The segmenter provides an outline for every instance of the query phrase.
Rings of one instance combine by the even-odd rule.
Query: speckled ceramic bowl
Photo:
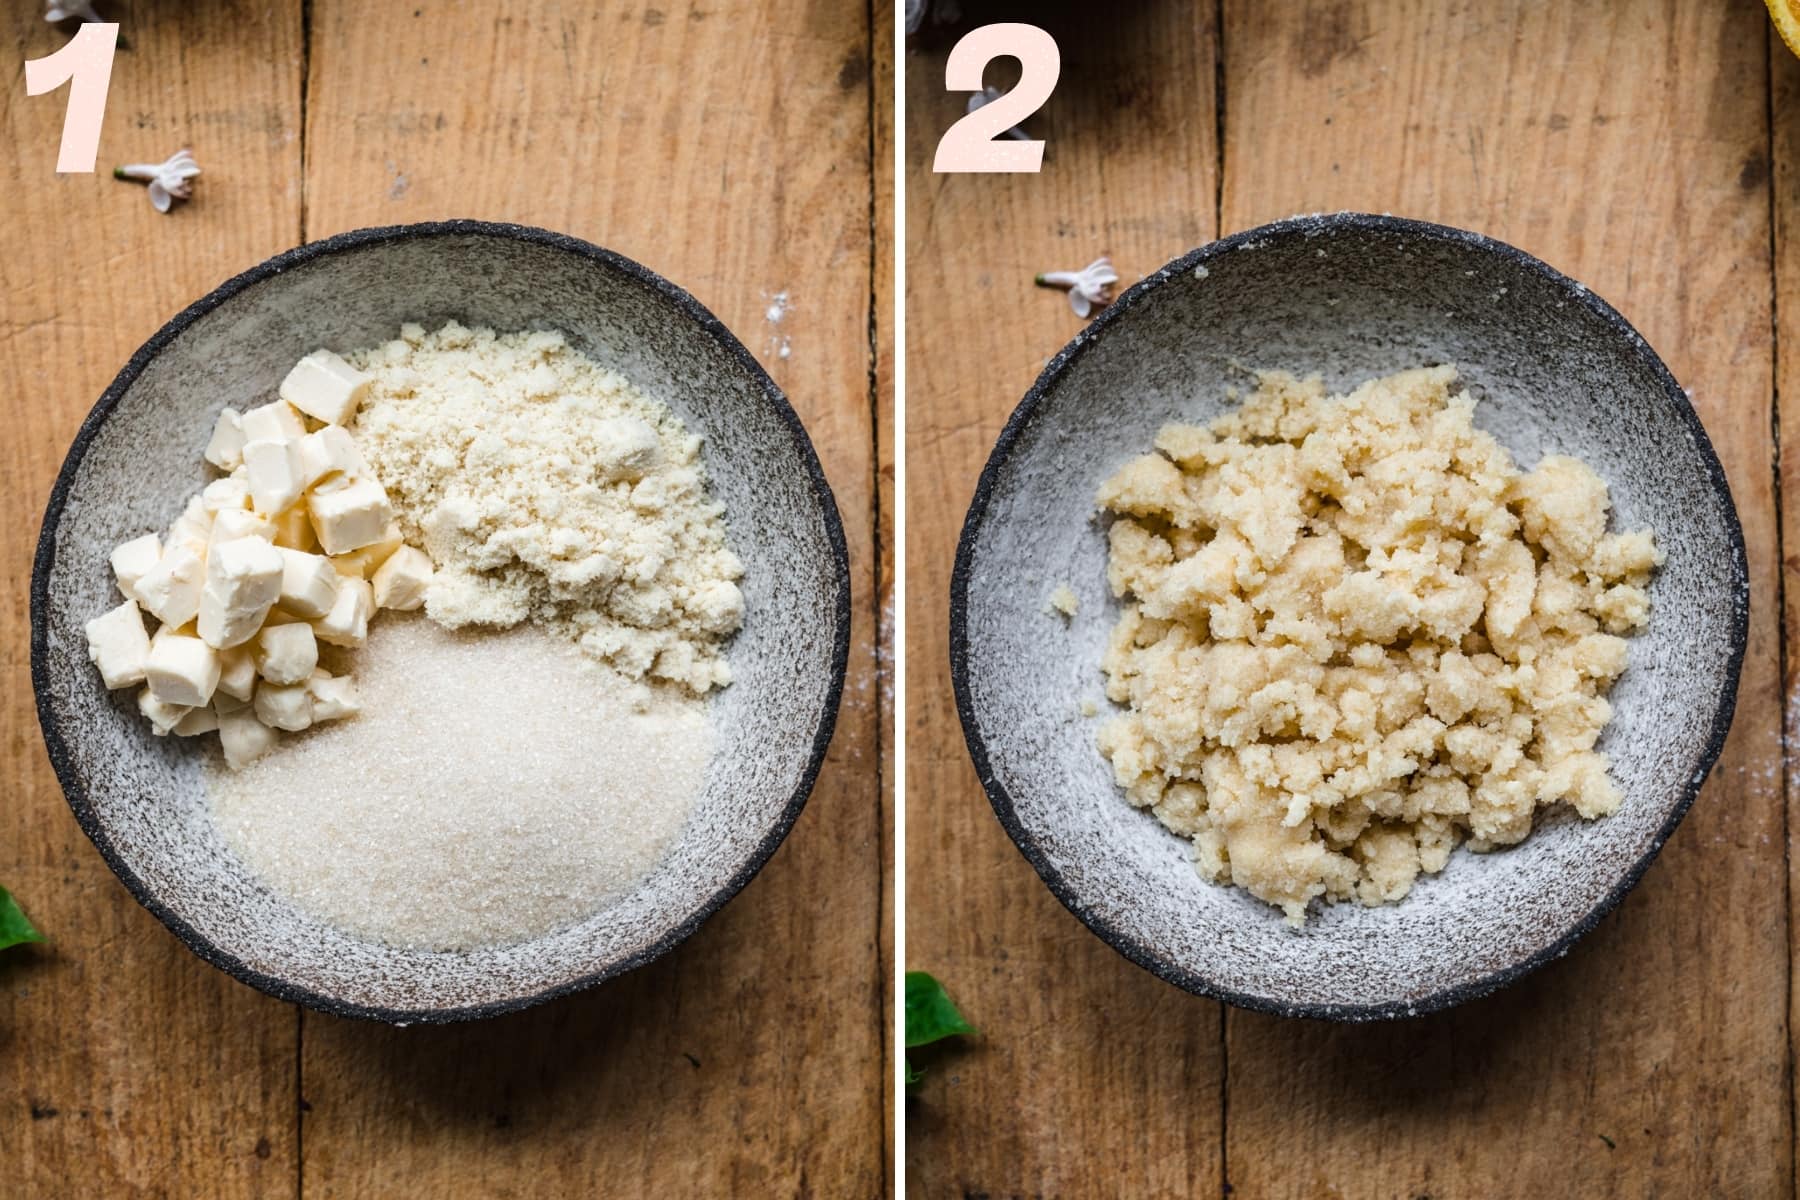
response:
[[[1288,220],[1221,240],[1167,266],[1123,295],[1051,362],[1009,421],[981,478],[961,537],[951,595],[953,678],[968,745],[998,818],[1059,899],[1125,956],[1187,990],[1274,1013],[1358,1020],[1415,1014],[1485,994],[1559,955],[1622,899],[1678,824],[1719,752],[1730,722],[1748,622],[1747,572],[1742,536],[1722,469],[1685,395],[1656,355],[1613,308],[1520,250],[1466,232],[1394,218],[1342,215]],[[1621,525],[1654,527],[1668,560],[1654,580],[1652,625],[1630,643],[1631,667],[1612,692],[1615,715],[1601,742],[1627,798],[1617,815],[1590,824],[1556,811],[1520,846],[1484,856],[1459,851],[1442,875],[1421,879],[1407,900],[1392,907],[1319,906],[1301,932],[1244,891],[1206,884],[1188,861],[1188,844],[1125,802],[1094,742],[1108,711],[1099,662],[1119,609],[1105,582],[1106,525],[1094,508],[1095,488],[1123,462],[1147,451],[1165,421],[1208,422],[1259,367],[1321,373],[1335,390],[1409,366],[1453,361],[1480,402],[1476,416],[1527,468],[1547,451],[1578,454],[1608,482]],[[1067,581],[1081,604],[1072,623],[1046,613],[1046,594]],[[1083,697],[1099,703],[1097,716],[1081,715]]]
[[[40,717],[50,757],[76,817],[128,889],[201,957],[270,994],[340,1014],[401,1022],[489,1016],[585,986],[649,961],[681,941],[748,882],[781,842],[802,809],[831,738],[846,663],[850,617],[847,559],[840,518],[812,447],[792,407],[737,339],[688,294],[639,265],[579,240],[531,228],[462,221],[346,233],[284,254],[236,277],[179,314],[132,357],[83,423],[50,497],[32,579],[32,669]],[[351,938],[302,913],[260,884],[223,844],[206,811],[197,748],[183,739],[152,737],[129,692],[107,693],[86,657],[83,622],[117,603],[106,558],[120,540],[168,523],[207,477],[200,455],[220,408],[264,403],[295,359],[320,345],[349,349],[395,338],[402,320],[433,327],[449,319],[501,329],[555,328],[671,406],[705,441],[705,462],[728,517],[730,542],[746,564],[747,623],[729,651],[736,681],[714,700],[718,747],[704,794],[682,835],[652,877],[596,917],[522,945],[463,954],[406,952]]]

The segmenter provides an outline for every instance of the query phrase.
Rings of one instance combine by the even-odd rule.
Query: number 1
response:
[[[92,173],[94,168],[119,27],[116,23],[83,23],[71,41],[50,56],[25,62],[27,96],[35,96],[55,90],[67,81],[71,86],[61,136],[56,169],[58,173]]]

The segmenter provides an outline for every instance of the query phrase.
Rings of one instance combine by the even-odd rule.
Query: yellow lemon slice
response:
[[[1782,39],[1793,53],[1800,56],[1800,0],[1765,0],[1767,8]]]

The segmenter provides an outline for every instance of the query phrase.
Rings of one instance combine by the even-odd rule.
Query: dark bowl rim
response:
[[[1361,1022],[1423,1015],[1488,995],[1560,957],[1610,913],[1639,880],[1688,811],[1721,752],[1732,721],[1748,634],[1749,590],[1747,557],[1740,521],[1724,470],[1691,402],[1660,357],[1622,315],[1586,287],[1511,244],[1473,232],[1410,218],[1348,212],[1287,218],[1229,235],[1192,251],[1141,280],[1103,310],[1050,361],[1008,419],[979,478],[958,542],[950,594],[950,653],[953,688],[965,740],[979,778],[999,822],[1057,899],[1095,934],[1136,965],[1191,993],[1271,1015],[1351,1022]],[[1530,954],[1474,980],[1449,986],[1422,998],[1365,1004],[1297,1003],[1231,989],[1156,952],[1087,908],[1017,815],[1013,799],[995,775],[974,710],[969,678],[968,603],[974,548],[1000,473],[1038,408],[1068,369],[1166,281],[1240,248],[1254,249],[1273,239],[1304,238],[1337,229],[1404,234],[1410,238],[1465,245],[1540,275],[1569,299],[1586,307],[1629,345],[1661,383],[1664,396],[1688,424],[1701,465],[1721,504],[1730,540],[1735,619],[1727,678],[1706,742],[1668,816],[1646,850],[1595,907],[1560,936]]]
[[[531,226],[466,218],[352,230],[290,249],[232,277],[176,314],[133,354],[84,419],[52,487],[35,554],[30,593],[31,671],[37,711],[48,754],[75,819],[134,898],[202,959],[265,994],[333,1015],[400,1025],[474,1020],[510,1013],[586,989],[657,959],[685,940],[750,882],[781,845],[803,810],[821,769],[836,725],[848,660],[851,619],[851,588],[847,544],[835,498],[812,443],[792,405],[757,360],[709,310],[685,290],[629,258],[579,238]],[[217,946],[167,907],[125,863],[100,824],[74,767],[49,697],[52,687],[47,663],[49,579],[56,552],[56,532],[76,473],[95,435],[147,365],[189,326],[244,290],[296,267],[343,252],[405,240],[470,236],[523,242],[563,251],[635,282],[662,297],[713,339],[750,378],[789,432],[809,478],[830,545],[837,580],[830,681],[806,766],[793,794],[762,839],[734,874],[675,927],[647,948],[552,987],[523,996],[463,1007],[401,1009],[343,1001],[258,970]]]

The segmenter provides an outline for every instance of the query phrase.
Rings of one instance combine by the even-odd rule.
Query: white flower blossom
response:
[[[1000,98],[1004,93],[989,85],[980,92],[971,94],[967,106],[967,113],[973,113],[978,109]],[[1014,126],[1005,131],[1003,136],[1016,140],[1033,140],[1020,126]]]
[[[130,164],[114,168],[114,178],[148,182],[150,200],[158,212],[167,213],[175,200],[188,200],[192,192],[192,179],[202,173],[188,147],[184,147],[160,164]]]
[[[1058,271],[1036,275],[1035,282],[1041,286],[1061,287],[1068,289],[1071,307],[1077,316],[1085,319],[1097,308],[1111,302],[1111,286],[1119,279],[1108,257],[1102,256],[1078,272]]]
[[[94,9],[91,0],[47,0],[45,18],[47,22],[56,23],[73,18],[77,18],[84,22],[100,23],[104,20]]]

